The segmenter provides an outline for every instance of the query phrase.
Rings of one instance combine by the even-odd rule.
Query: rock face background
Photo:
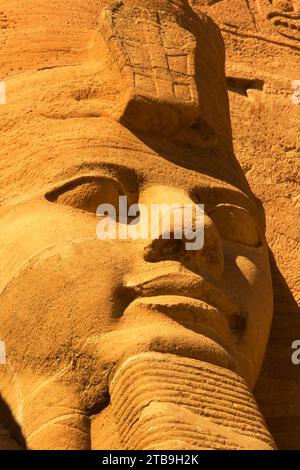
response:
[[[292,342],[300,337],[300,314],[299,310],[300,290],[299,265],[300,241],[299,211],[300,207],[299,184],[300,166],[299,153],[300,149],[299,134],[300,109],[291,83],[300,78],[300,3],[296,1],[242,0],[190,0],[194,10],[200,9],[210,15],[220,27],[226,44],[228,85],[230,91],[231,113],[236,154],[257,197],[261,199],[267,215],[267,236],[273,260],[273,276],[275,295],[275,312],[272,332],[264,365],[256,390],[256,397],[280,449],[300,449],[300,366],[293,365],[291,360]]]

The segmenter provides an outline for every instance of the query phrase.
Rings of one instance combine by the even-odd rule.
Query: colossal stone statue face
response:
[[[184,1],[117,2],[107,6],[105,1],[31,2],[2,4],[6,45],[0,52],[6,60],[1,72],[7,87],[7,104],[1,107],[2,137],[0,168],[1,274],[1,340],[5,341],[8,361],[1,369],[0,389],[21,425],[29,447],[40,447],[45,425],[49,442],[59,435],[66,447],[83,448],[90,446],[88,417],[104,410],[109,401],[108,385],[115,369],[131,356],[152,352],[189,358],[230,370],[244,378],[250,388],[254,386],[266,347],[272,316],[272,291],[263,217],[259,206],[250,190],[233,154],[224,68],[223,44],[217,27],[206,17],[196,16]],[[101,241],[96,237],[97,207],[102,203],[117,205],[119,195],[127,195],[130,203],[157,204],[205,204],[205,244],[200,250],[188,252],[179,240],[121,240]],[[61,419],[72,434],[72,445],[62,431],[47,425]],[[72,430],[73,416],[82,424]]]

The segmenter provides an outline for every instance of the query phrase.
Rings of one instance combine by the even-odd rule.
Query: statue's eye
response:
[[[83,177],[74,181],[66,183],[65,185],[46,194],[46,199],[51,202],[64,205],[70,206],[96,215],[97,208],[102,204],[112,204],[118,214],[119,202],[119,197],[122,196],[127,195],[118,181],[111,178],[103,177]]]
[[[262,238],[257,224],[252,216],[244,209],[234,205],[226,204],[220,204],[209,212],[209,216],[216,226],[221,237],[221,238],[253,247],[259,247],[262,243]]]

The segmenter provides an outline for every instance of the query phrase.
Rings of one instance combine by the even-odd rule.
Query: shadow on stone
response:
[[[12,414],[10,409],[6,402],[0,396],[0,450],[26,450],[26,441],[24,437],[21,429],[19,425],[16,421]]]
[[[255,391],[255,396],[262,412],[275,439],[279,449],[284,450],[292,449],[299,450],[300,434],[300,367],[293,364],[291,359],[293,354],[292,343],[296,340],[300,340],[300,310],[284,278],[278,268],[272,252],[270,252],[274,293],[274,318],[269,342],[263,366]]]

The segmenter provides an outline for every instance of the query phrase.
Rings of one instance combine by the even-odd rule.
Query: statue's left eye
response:
[[[262,244],[262,237],[255,219],[251,216],[249,212],[242,208],[231,204],[220,204],[210,211],[208,214],[214,223],[218,231],[221,238],[231,241],[240,243],[248,246],[257,247]]]
[[[97,209],[101,204],[112,204],[118,213],[119,200],[119,196],[126,195],[120,184],[114,179],[106,177],[83,177],[67,183],[61,187],[46,194],[46,198],[48,201],[63,205],[70,206],[76,209],[82,210],[96,215]]]

